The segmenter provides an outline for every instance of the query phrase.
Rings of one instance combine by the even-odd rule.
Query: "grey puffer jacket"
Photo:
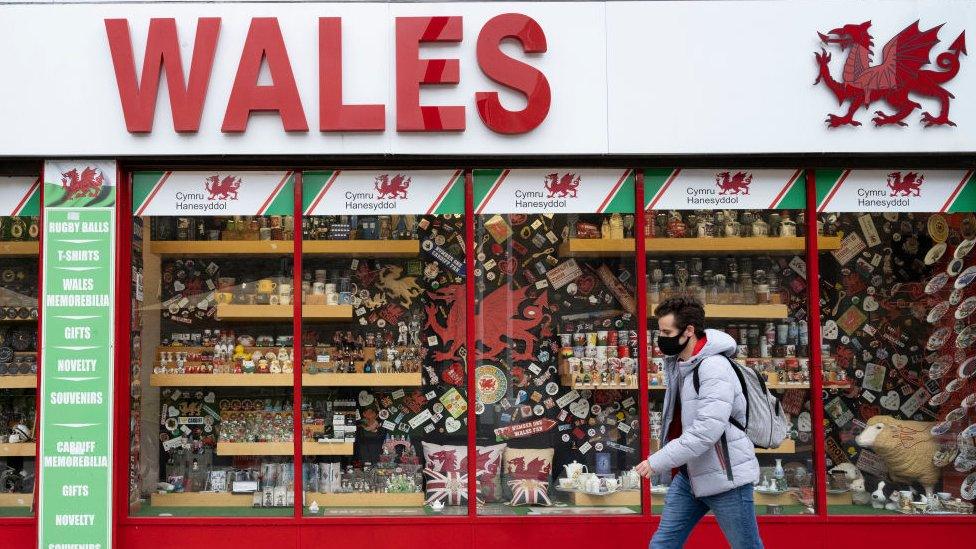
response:
[[[661,449],[649,457],[649,464],[655,473],[669,475],[672,468],[686,465],[690,483],[695,497],[703,497],[718,494],[734,488],[759,481],[760,471],[753,444],[744,432],[729,423],[729,417],[735,417],[740,423],[745,424],[746,401],[737,377],[725,357],[734,356],[737,348],[736,341],[724,332],[708,329],[706,333],[706,343],[698,353],[686,362],[679,362],[676,357],[668,357],[663,361],[668,384],[665,394],[661,433]],[[682,434],[676,439],[667,441],[667,435],[674,412],[676,393],[680,389]],[[699,368],[700,389],[695,391],[692,373],[695,367]],[[726,445],[721,440],[724,432]]]

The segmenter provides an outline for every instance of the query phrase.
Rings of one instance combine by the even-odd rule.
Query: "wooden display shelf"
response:
[[[293,254],[294,246],[292,241],[257,240],[220,240],[218,241],[151,241],[150,246],[150,252],[155,254],[177,256],[209,256],[232,255],[284,255]]]
[[[302,379],[303,386],[333,387],[364,387],[368,386],[381,387],[422,386],[422,375],[419,371],[415,373],[333,373],[303,374]]]
[[[6,375],[0,376],[0,388],[12,389],[13,388],[37,388],[37,374],[27,374],[25,375]]]
[[[575,382],[572,374],[564,374],[560,376],[561,385],[568,386],[574,389],[581,390],[636,390],[639,388],[637,384],[626,385],[608,384],[597,384],[591,383]]]
[[[705,253],[710,252],[732,254],[793,253],[803,253],[806,248],[806,237],[740,237],[692,238],[645,238],[646,254],[651,255],[673,253]],[[636,242],[634,238],[614,239],[582,239],[572,238],[563,243],[559,250],[561,256],[595,257],[633,255],[636,250]],[[827,251],[839,249],[841,238],[834,236],[818,236],[818,251]]]
[[[30,507],[33,503],[33,493],[0,493],[0,507]]]
[[[779,447],[771,449],[755,448],[755,452],[758,454],[791,454],[796,453],[795,441],[791,439],[786,439]]]
[[[321,321],[350,320],[353,316],[353,309],[352,305],[302,305],[302,316],[303,320],[317,320]]]
[[[294,444],[291,442],[269,442],[247,443],[217,442],[217,455],[226,456],[261,456],[284,455],[290,456],[294,454]]]
[[[755,505],[797,505],[799,502],[792,491],[779,494],[766,494],[755,491],[753,492]],[[827,505],[853,505],[851,492],[838,494],[827,494]]]
[[[705,304],[705,314],[707,318],[720,319],[774,319],[787,318],[789,313],[787,304],[758,304],[754,305],[736,304]],[[653,317],[657,304],[651,304],[648,308],[648,316]]]
[[[34,442],[28,442],[26,443],[4,443],[0,444],[0,456],[11,457],[31,457],[36,455],[36,447]]]
[[[156,346],[157,352],[178,352],[193,353],[214,352],[214,346]],[[263,346],[261,347],[244,347],[245,352],[251,354],[255,351],[260,351],[263,353],[272,352],[277,353],[283,347],[287,350],[291,350],[292,346]]]
[[[29,257],[39,255],[39,241],[19,241],[17,242],[0,242],[0,256],[7,257]]]
[[[640,491],[620,491],[605,495],[594,495],[577,492],[570,493],[572,504],[578,506],[636,506],[641,504],[640,500],[641,496]]]
[[[206,386],[219,387],[291,387],[293,383],[293,374],[157,374],[150,375],[150,384],[155,387],[202,387]]]
[[[841,383],[835,382],[823,382],[822,386],[824,389],[841,390],[846,390],[852,388],[853,384],[850,381]]]
[[[16,323],[20,324],[25,323],[36,323],[38,319],[34,318],[29,318],[25,319],[17,318],[12,319],[10,318],[0,318],[0,323]]]
[[[409,257],[418,256],[420,249],[420,240],[314,240],[302,242],[302,254],[317,255],[327,255],[373,257]]]
[[[636,242],[635,238],[613,239],[592,238],[594,239],[569,238],[560,245],[559,251],[560,257],[608,257],[632,255],[636,253]]]
[[[228,492],[186,492],[182,493],[151,493],[150,498],[151,507],[252,507],[254,498],[252,494],[236,494]]]
[[[425,493],[327,493],[305,492],[305,507],[310,506],[312,502],[316,502],[321,507],[423,507],[425,503]]]
[[[217,304],[216,317],[219,320],[236,321],[267,321],[271,322],[290,321],[294,318],[295,310],[292,305],[252,305],[230,304]]]
[[[332,443],[323,443],[315,441],[304,440],[302,447],[302,454],[309,456],[349,456],[354,454],[354,442]]]

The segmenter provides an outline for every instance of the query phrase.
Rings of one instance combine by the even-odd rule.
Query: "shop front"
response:
[[[737,339],[737,361],[758,371],[792,422],[788,438],[776,448],[756,450],[763,475],[753,497],[766,546],[967,545],[976,493],[976,144],[975,74],[967,66],[964,30],[976,24],[971,6],[900,1],[883,3],[617,2],[537,3],[186,3],[23,5],[0,8],[11,29],[0,41],[15,57],[1,63],[20,85],[0,88],[0,214],[0,530],[6,547],[337,547],[644,546],[659,521],[671,478],[665,472],[642,480],[632,468],[657,448],[665,388],[654,308],[667,297],[689,294],[704,302],[709,323]],[[723,543],[713,519],[691,538],[705,547]],[[860,107],[881,100],[872,120]]]

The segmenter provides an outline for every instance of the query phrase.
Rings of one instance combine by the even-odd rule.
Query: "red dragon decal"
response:
[[[104,176],[97,168],[91,167],[85,167],[79,175],[78,169],[72,169],[61,174],[61,181],[62,187],[66,194],[65,199],[71,199],[85,197],[96,197],[100,193],[104,180]]]
[[[433,357],[435,361],[453,360],[458,357],[458,353],[463,345],[465,338],[465,287],[462,283],[443,287],[435,291],[429,291],[427,297],[434,302],[441,301],[450,308],[443,326],[437,320],[437,306],[433,304],[425,304],[427,323],[426,328],[432,330],[442,342],[450,344],[450,348],[444,352],[436,351]]]
[[[740,171],[731,176],[729,172],[721,172],[716,175],[716,184],[720,190],[720,195],[731,194],[735,195],[740,194],[748,195],[750,185],[752,181],[752,174]]]
[[[493,358],[507,350],[512,350],[511,361],[535,360],[535,345],[538,338],[529,331],[541,324],[548,316],[546,312],[549,306],[547,293],[543,293],[513,314],[513,304],[517,307],[525,298],[528,287],[512,290],[505,286],[501,286],[484,298],[481,304],[480,313],[482,334],[481,339],[483,350],[478,353],[478,359]],[[517,348],[520,341],[525,351],[518,352]]]
[[[881,64],[872,66],[874,41],[869,31],[871,20],[860,24],[848,24],[830,31],[829,34],[817,33],[825,45],[838,44],[842,50],[851,49],[844,66],[841,82],[834,80],[830,73],[831,54],[823,48],[815,56],[820,70],[815,85],[823,81],[841,104],[850,100],[848,111],[843,115],[828,114],[826,123],[833,128],[845,125],[861,126],[853,117],[857,109],[883,99],[896,110],[890,114],[877,110],[872,120],[876,126],[895,124],[905,127],[904,118],[922,105],[909,98],[909,94],[935,98],[940,104],[941,112],[936,116],[924,111],[920,119],[924,126],[955,125],[948,117],[950,99],[955,97],[941,86],[957,76],[960,66],[960,56],[966,54],[965,32],[961,33],[944,52],[937,56],[936,64],[942,71],[922,70],[923,66],[928,65],[932,48],[939,42],[938,33],[942,25],[921,32],[918,20],[907,27],[886,43],[882,50]]]
[[[379,194],[377,199],[396,199],[398,198],[407,199],[407,191],[411,183],[411,178],[398,173],[391,179],[388,174],[381,174],[375,178],[374,185]]]
[[[545,175],[544,182],[544,186],[549,193],[548,198],[559,197],[571,197],[576,198],[577,194],[577,188],[579,187],[581,180],[580,176],[572,173],[566,173],[561,177],[556,173]]]
[[[229,199],[234,200],[238,200],[238,191],[242,182],[241,177],[227,176],[221,179],[219,175],[213,175],[205,179],[205,189],[209,192],[208,200],[225,200]]]
[[[435,470],[447,472],[464,471],[465,469],[458,465],[456,451],[454,450],[440,450],[429,455],[429,459],[435,467],[430,467]],[[466,459],[461,462],[466,464]]]
[[[893,172],[888,175],[887,181],[887,185],[891,191],[890,196],[920,196],[920,190],[921,186],[924,182],[924,176],[915,172],[909,172],[903,176],[901,172]]]
[[[508,461],[507,468],[507,472],[510,478],[520,479],[521,478],[547,479],[551,470],[551,464],[541,458],[534,458],[526,464],[524,457],[517,457]]]

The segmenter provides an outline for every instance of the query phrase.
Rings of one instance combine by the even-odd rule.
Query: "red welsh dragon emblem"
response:
[[[94,197],[98,196],[104,182],[104,176],[97,168],[91,167],[85,167],[79,175],[78,169],[72,169],[61,174],[61,183],[66,195],[65,199],[72,199],[82,197]]]
[[[890,196],[920,196],[920,188],[924,181],[924,175],[913,172],[909,172],[903,176],[901,172],[893,172],[888,175],[887,181],[887,185],[891,191]]]
[[[950,99],[955,97],[941,86],[956,77],[960,67],[960,56],[966,54],[965,33],[960,33],[947,50],[936,57],[936,64],[941,71],[921,69],[929,64],[931,50],[939,42],[938,33],[942,25],[921,32],[917,21],[904,29],[886,43],[882,49],[880,64],[872,66],[874,41],[869,31],[871,20],[860,24],[848,24],[833,30],[826,34],[818,33],[824,45],[837,44],[843,50],[851,49],[843,66],[842,81],[837,81],[831,76],[829,64],[832,55],[823,48],[815,55],[820,70],[814,85],[823,81],[841,104],[850,100],[848,111],[842,115],[828,115],[826,122],[831,128],[846,125],[861,126],[853,117],[858,108],[883,100],[896,110],[890,114],[877,110],[872,120],[876,126],[895,124],[906,126],[904,119],[922,105],[909,98],[909,94],[934,98],[940,103],[939,115],[923,112],[921,121],[925,127],[937,125],[955,125],[948,117]]]
[[[721,172],[716,175],[716,184],[720,190],[720,195],[731,194],[735,195],[740,194],[749,195],[749,187],[752,181],[752,174],[740,171],[731,176],[729,172]]]
[[[548,295],[544,293],[520,308],[519,312],[512,312],[513,305],[517,307],[524,299],[529,287],[512,290],[505,286],[501,286],[485,297],[481,303],[480,317],[486,320],[482,323],[481,343],[484,350],[477,355],[479,359],[493,358],[507,350],[512,350],[512,361],[535,360],[535,346],[538,338],[529,331],[541,325],[547,317]],[[519,346],[525,349],[520,352],[512,347]]]
[[[437,316],[438,307],[433,304],[426,304],[427,328],[433,331],[441,341],[450,345],[449,349],[444,352],[438,351],[434,353],[434,361],[451,360],[457,358],[460,350],[464,344],[465,334],[465,319],[464,315],[465,301],[465,285],[461,284],[447,286],[428,292],[428,298],[434,302],[440,301],[449,308],[445,322],[442,326],[438,321]]]
[[[548,198],[552,198],[558,196],[562,198],[569,197],[577,198],[577,188],[579,187],[581,180],[580,176],[572,173],[566,173],[560,177],[556,172],[545,176],[544,181],[544,186],[549,193]]]
[[[225,200],[229,199],[234,200],[238,200],[238,191],[242,183],[241,177],[227,176],[221,178],[218,174],[205,178],[205,187],[209,194],[207,200]]]
[[[379,194],[377,199],[395,199],[399,198],[403,199],[407,199],[407,191],[411,183],[411,177],[398,174],[391,178],[386,174],[381,174],[375,178],[374,185]]]

